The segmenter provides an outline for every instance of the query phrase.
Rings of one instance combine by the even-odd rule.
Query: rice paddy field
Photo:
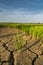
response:
[[[32,24],[22,23],[0,23],[0,65],[43,65],[43,24],[37,23],[39,24],[35,23],[37,24],[31,23]]]
[[[4,27],[15,28],[21,29],[23,32],[28,33],[35,37],[40,38],[38,37],[43,37],[43,24],[28,24],[24,23],[26,24],[22,23],[24,24],[16,23],[0,23],[0,27]]]

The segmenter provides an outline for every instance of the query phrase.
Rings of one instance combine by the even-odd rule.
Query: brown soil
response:
[[[36,39],[33,37],[31,37],[31,36],[24,33],[20,30],[19,29],[11,28],[0,28],[0,65],[43,65],[43,39]],[[15,45],[17,41],[16,36],[16,32],[20,37],[21,38],[25,40],[25,42],[21,41],[22,45],[23,44],[21,49],[17,50],[19,49],[15,48]]]

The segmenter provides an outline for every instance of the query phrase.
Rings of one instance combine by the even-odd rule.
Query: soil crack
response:
[[[14,65],[14,56],[12,50],[10,53],[9,61],[10,61],[9,65]]]
[[[32,60],[32,65],[34,65],[35,62],[38,57],[38,53],[37,55],[33,50],[32,52],[29,48],[28,50],[36,55],[37,56],[33,58],[35,59]]]

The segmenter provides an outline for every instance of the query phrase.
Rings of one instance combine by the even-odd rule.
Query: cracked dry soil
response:
[[[30,36],[25,34],[20,30],[13,28],[0,28],[0,65],[43,65],[43,39],[36,39]],[[15,47],[15,43],[16,45],[17,40],[14,39],[14,36],[15,38],[17,31],[19,36],[20,34],[20,39],[22,36],[23,39],[26,38],[24,43],[27,43],[19,50],[18,51]],[[23,43],[22,41],[21,43]]]

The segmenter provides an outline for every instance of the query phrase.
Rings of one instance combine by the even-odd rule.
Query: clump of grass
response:
[[[15,49],[19,50],[26,44],[26,40],[20,37],[19,34],[16,34],[16,38]]]
[[[18,50],[22,48],[22,46],[20,42],[17,42],[15,45],[16,49]]]

